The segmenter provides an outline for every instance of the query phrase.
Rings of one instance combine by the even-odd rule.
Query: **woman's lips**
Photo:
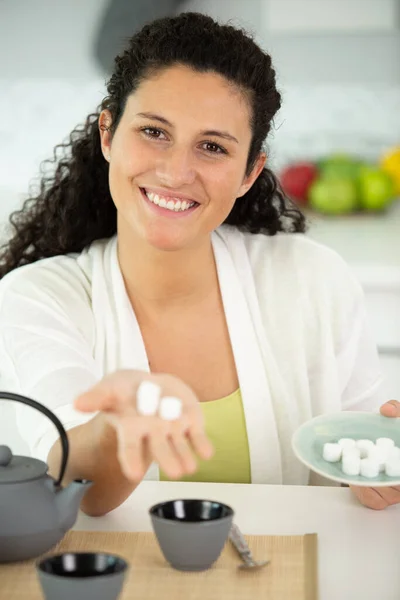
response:
[[[177,211],[161,207],[150,201],[147,196],[144,188],[140,188],[141,193],[143,198],[147,205],[155,211],[155,213],[160,215],[165,216],[172,218],[181,218],[190,215],[200,206],[196,201],[193,206],[182,211],[181,210]]]
[[[184,201],[190,204],[194,202],[198,204],[201,203],[194,198],[180,193],[180,192],[169,189],[165,189],[154,187],[144,187],[142,188],[151,200],[152,194],[164,199],[168,201],[170,200],[183,202]]]

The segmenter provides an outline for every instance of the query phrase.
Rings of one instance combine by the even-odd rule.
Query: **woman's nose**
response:
[[[194,159],[189,149],[176,147],[168,149],[157,164],[156,173],[159,181],[170,187],[177,188],[181,186],[190,184],[194,181],[195,177]]]

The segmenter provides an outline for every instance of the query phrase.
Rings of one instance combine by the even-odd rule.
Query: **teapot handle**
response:
[[[66,432],[62,424],[53,412],[40,403],[25,396],[9,392],[0,391],[0,400],[5,399],[19,402],[36,409],[50,419],[57,429],[60,436],[62,449],[62,456],[60,472],[59,476],[55,483],[56,486],[60,486],[65,472],[69,454],[69,444]]]

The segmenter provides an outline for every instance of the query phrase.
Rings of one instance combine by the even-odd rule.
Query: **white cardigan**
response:
[[[270,236],[241,233],[235,228],[223,226],[211,235],[225,312],[242,395],[249,442],[252,483],[307,484],[309,473],[295,458],[290,445],[291,435],[299,425],[316,415],[345,409],[376,410],[385,399],[380,397],[381,374],[376,348],[369,336],[362,289],[344,262],[336,253],[301,234],[281,234]],[[49,258],[13,271],[0,281],[0,365],[1,387],[37,399],[54,411],[67,429],[86,422],[92,415],[79,413],[72,408],[73,399],[108,373],[124,368],[150,370],[139,326],[125,290],[117,255],[117,242],[115,238],[95,242],[83,253]],[[45,460],[58,434],[49,420],[28,407],[17,405],[19,431],[30,446],[32,454]],[[158,479],[158,469],[154,463],[145,477]]]

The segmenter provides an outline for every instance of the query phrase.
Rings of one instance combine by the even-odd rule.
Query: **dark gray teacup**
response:
[[[180,499],[160,503],[151,507],[149,511],[154,531],[165,559],[176,569],[184,571],[201,571],[210,568],[220,555],[229,534],[234,514],[233,509],[226,505],[212,500]]]
[[[116,600],[121,591],[128,565],[124,559],[115,555],[103,553],[88,553],[67,553],[50,556],[41,560],[36,563],[36,569],[44,595],[46,600]]]

